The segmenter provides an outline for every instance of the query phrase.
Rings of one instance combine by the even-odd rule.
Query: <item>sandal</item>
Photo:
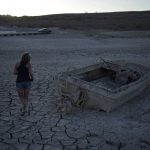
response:
[[[26,112],[26,108],[25,107],[20,109],[21,114],[19,115],[24,116]]]

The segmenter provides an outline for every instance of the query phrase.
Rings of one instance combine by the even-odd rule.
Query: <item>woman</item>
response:
[[[31,63],[30,65],[30,60],[31,58],[29,54],[30,53],[24,53],[21,58],[21,60],[18,64],[17,62],[14,69],[14,74],[17,75],[16,83],[16,87],[18,92],[18,95],[20,99],[22,104],[21,115],[24,115],[27,110],[28,103],[28,99],[31,86],[31,81],[33,81],[32,68]]]

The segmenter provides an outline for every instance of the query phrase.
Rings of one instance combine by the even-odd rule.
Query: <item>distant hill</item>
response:
[[[122,12],[102,13],[91,13],[71,14],[58,14],[54,15],[36,16],[30,16],[17,17],[6,15],[0,15],[0,26],[8,26],[29,27],[59,27],[65,29],[75,29],[79,30],[96,29],[120,30],[150,30],[150,11],[140,11],[136,12],[132,11],[130,12]]]

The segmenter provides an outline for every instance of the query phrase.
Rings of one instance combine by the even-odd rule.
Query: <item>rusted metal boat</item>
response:
[[[116,108],[127,101],[134,98],[135,97],[140,94],[143,90],[149,83],[150,79],[150,69],[144,66],[137,64],[123,61],[109,62],[103,61],[103,62],[82,68],[69,71],[58,74],[56,77],[57,84],[59,93],[61,97],[70,102],[72,106],[88,108],[101,109],[107,112],[109,112]]]

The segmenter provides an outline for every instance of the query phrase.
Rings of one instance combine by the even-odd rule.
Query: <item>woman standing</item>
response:
[[[33,81],[32,67],[30,61],[31,57],[30,57],[29,53],[24,53],[21,58],[20,62],[16,63],[14,70],[14,74],[17,75],[16,83],[16,87],[18,92],[18,95],[20,99],[22,104],[21,115],[24,115],[27,110],[28,103],[28,99],[31,86],[31,81]]]

